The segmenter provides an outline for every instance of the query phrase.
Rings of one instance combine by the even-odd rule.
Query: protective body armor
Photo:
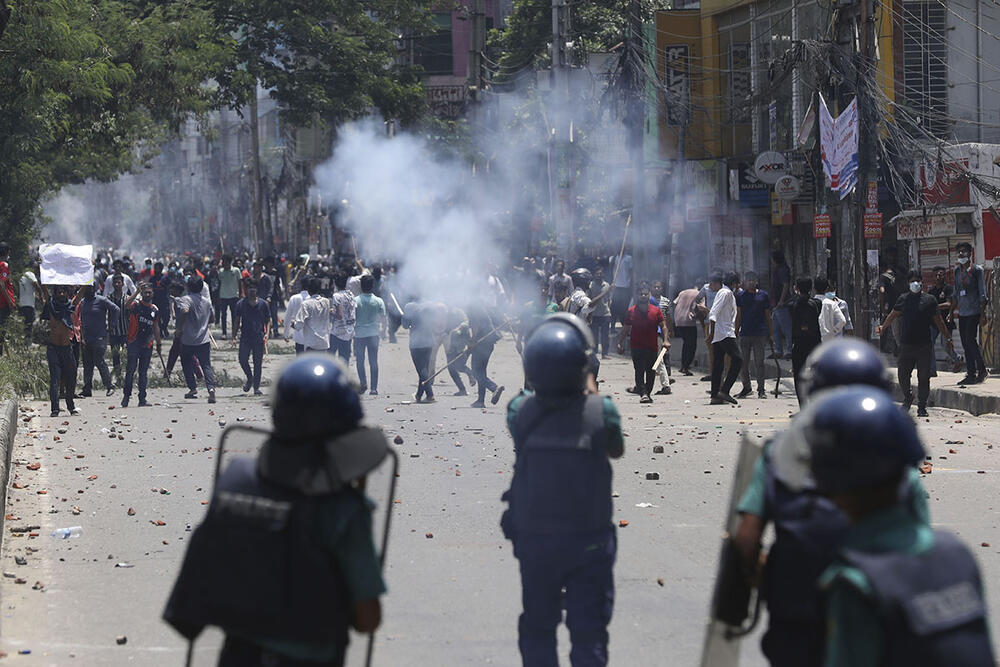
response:
[[[809,489],[797,492],[791,490],[775,476],[774,466],[769,462],[769,446],[764,452],[767,475],[765,493],[766,518],[773,521],[776,537],[768,555],[763,578],[764,593],[772,620],[789,620],[798,624],[815,622],[822,624],[824,616],[823,602],[817,587],[817,582],[821,574],[833,561],[849,527],[848,519],[830,500]]]
[[[873,590],[871,598],[881,618],[884,631],[884,658],[881,664],[887,667],[988,667],[995,664],[986,624],[986,611],[981,589],[979,570],[970,551],[949,532],[934,531],[934,544],[929,551],[917,555],[898,553],[868,553],[846,550],[840,555],[845,561],[865,574]]]
[[[334,565],[333,555],[316,541],[316,515],[323,498],[308,497],[262,479],[258,474],[255,458],[234,457],[218,481],[208,513],[203,523],[195,530],[163,618],[190,640],[197,636],[205,626],[212,625],[243,636],[309,642],[335,641],[347,646],[351,606],[344,578]],[[339,493],[356,493],[350,488]]]
[[[510,502],[510,527],[518,533],[571,533],[603,530],[612,526],[612,474],[604,433],[603,397],[581,395],[552,406],[534,396],[527,397],[520,406],[514,426],[516,457],[512,486],[505,496]]]

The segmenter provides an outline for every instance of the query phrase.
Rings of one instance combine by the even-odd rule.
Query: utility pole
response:
[[[485,0],[472,0],[470,44],[468,58],[468,74],[467,81],[472,97],[473,102],[481,101],[484,81],[483,72],[483,56],[486,41]]]
[[[264,227],[263,212],[264,201],[260,152],[257,86],[255,86],[249,101],[252,160],[251,180],[252,184],[251,194],[252,228],[256,237],[255,252],[259,254],[271,248],[271,240]]]
[[[642,74],[642,60],[643,50],[642,41],[641,4],[640,0],[630,0],[629,35],[627,45],[628,80],[630,85],[630,99],[626,118],[629,129],[629,142],[633,160],[633,195],[632,217],[634,257],[636,263],[635,276],[637,280],[649,280],[651,276],[650,262],[647,250],[651,245],[646,237],[648,232],[645,210],[645,164],[643,143],[646,106],[645,101],[645,86]]]
[[[552,26],[550,98],[553,111],[549,148],[550,210],[556,234],[557,253],[570,265],[574,261],[575,243],[573,184],[575,177],[575,166],[571,155],[573,135],[572,122],[570,116],[569,63],[567,41],[570,31],[571,20],[569,0],[552,0]]]
[[[866,239],[864,219],[867,206],[868,182],[878,178],[878,166],[875,162],[874,135],[871,130],[876,122],[871,104],[871,98],[866,91],[867,85],[873,80],[874,70],[875,24],[873,14],[873,0],[860,0],[860,37],[856,85],[855,89],[858,106],[858,154],[859,164],[854,206],[852,210],[855,216],[854,227],[856,233],[855,244],[853,282],[857,287],[855,328],[865,340],[870,339],[872,328],[870,324],[873,317],[878,318],[882,313],[874,313],[867,262],[868,239]],[[872,245],[877,249],[877,239]]]

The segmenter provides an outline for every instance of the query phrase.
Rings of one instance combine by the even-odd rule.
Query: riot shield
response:
[[[739,558],[731,537],[734,533],[739,521],[737,507],[752,478],[755,464],[762,451],[762,444],[755,438],[744,432],[737,457],[734,478],[724,522],[724,531],[708,622],[702,651],[701,667],[734,667],[738,666],[741,638],[749,631],[742,625],[749,615],[750,600],[753,592],[739,565]]]

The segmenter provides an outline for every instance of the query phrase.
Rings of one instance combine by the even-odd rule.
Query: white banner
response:
[[[44,244],[40,245],[41,266],[40,272],[42,284],[51,285],[81,285],[90,284],[94,281],[93,250],[93,245]]]
[[[829,187],[840,194],[841,199],[845,198],[857,185],[858,157],[858,124],[859,120],[856,97],[836,119],[832,117],[821,94],[820,96],[820,115],[821,153],[824,169]]]

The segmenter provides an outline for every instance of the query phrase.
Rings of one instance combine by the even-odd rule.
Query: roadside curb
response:
[[[931,387],[928,404],[933,407],[953,409],[967,412],[974,416],[986,414],[1000,414],[1000,395],[985,395],[973,393],[959,388],[935,388]],[[902,400],[902,394],[894,377],[893,382],[894,394],[897,399]]]
[[[18,425],[18,403],[14,398],[0,402],[0,508],[6,508],[6,497],[9,484],[10,470],[14,440]],[[0,511],[0,537],[3,533],[5,511]]]

